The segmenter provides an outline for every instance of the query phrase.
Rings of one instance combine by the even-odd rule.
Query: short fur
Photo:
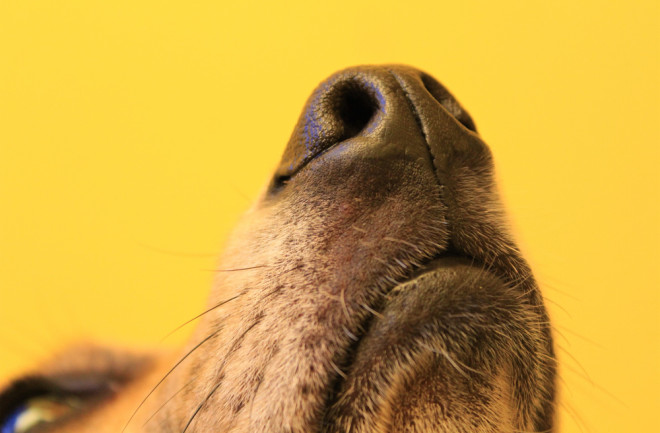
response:
[[[401,66],[368,66],[343,70],[322,83],[309,99],[271,184],[235,229],[221,260],[221,269],[238,269],[218,275],[208,306],[185,350],[175,359],[158,355],[146,360],[88,349],[84,358],[73,353],[59,358],[43,375],[61,380],[63,365],[81,364],[67,372],[69,378],[89,371],[115,385],[110,397],[49,431],[112,432],[337,432],[552,432],[556,369],[548,318],[541,295],[528,266],[506,229],[493,181],[491,156],[467,113],[446,89],[424,72]]]

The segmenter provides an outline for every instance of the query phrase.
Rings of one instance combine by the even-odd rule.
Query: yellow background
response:
[[[229,229],[254,197],[276,163],[308,93],[331,72],[353,64],[390,62],[407,63],[423,68],[447,85],[468,109],[495,154],[500,185],[515,230],[543,286],[555,324],[562,367],[561,432],[657,431],[660,405],[659,234],[659,14],[657,1],[382,2],[267,2],[25,1],[3,1],[0,11],[0,379],[42,359],[68,341],[84,338],[138,344],[154,344],[173,327],[200,311],[212,277],[213,262]],[[185,337],[184,331],[166,341],[175,345]]]

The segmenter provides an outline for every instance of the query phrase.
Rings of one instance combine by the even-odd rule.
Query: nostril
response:
[[[476,133],[476,127],[471,117],[460,105],[457,101],[443,86],[430,76],[422,72],[421,76],[421,80],[425,88],[433,97],[439,103],[455,118],[464,126],[470,130]]]
[[[290,181],[291,177],[290,175],[275,175],[275,176],[272,181],[270,186],[269,189],[271,193],[275,193],[279,191],[284,188],[289,181]]]
[[[367,69],[354,68],[344,71],[331,77],[320,85],[309,98],[290,139],[279,166],[268,190],[274,193],[284,189],[306,165],[334,147],[345,141],[348,148],[352,146],[351,139],[360,137],[371,140],[380,129],[378,127],[386,116],[387,103],[384,92],[387,87],[387,80],[391,78],[387,71],[374,71]]]
[[[372,118],[379,108],[378,102],[373,94],[363,84],[356,81],[346,81],[343,86],[338,86],[336,95],[334,97],[335,114],[343,129],[343,133],[341,139],[344,140],[357,136],[369,123]]]

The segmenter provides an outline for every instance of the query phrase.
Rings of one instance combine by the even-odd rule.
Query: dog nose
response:
[[[336,73],[319,85],[309,98],[284,153],[280,166],[276,173],[276,179],[286,180],[315,158],[340,143],[371,142],[373,148],[370,157],[386,157],[395,153],[425,152],[425,158],[429,154],[440,177],[448,165],[448,160],[460,153],[483,153],[485,146],[477,136],[474,123],[469,115],[445,87],[429,75],[413,68],[395,65],[389,66],[365,66],[350,68]]]

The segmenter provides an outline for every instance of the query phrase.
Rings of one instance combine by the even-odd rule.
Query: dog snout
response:
[[[427,74],[414,68],[395,65],[354,67],[336,73],[323,82],[310,96],[290,139],[275,178],[275,184],[287,180],[314,159],[340,143],[352,143],[366,150],[350,153],[363,157],[388,158],[415,157],[430,160],[443,183],[446,179],[446,171],[459,156],[482,154],[489,152],[477,135],[475,126],[470,116],[444,86]]]

